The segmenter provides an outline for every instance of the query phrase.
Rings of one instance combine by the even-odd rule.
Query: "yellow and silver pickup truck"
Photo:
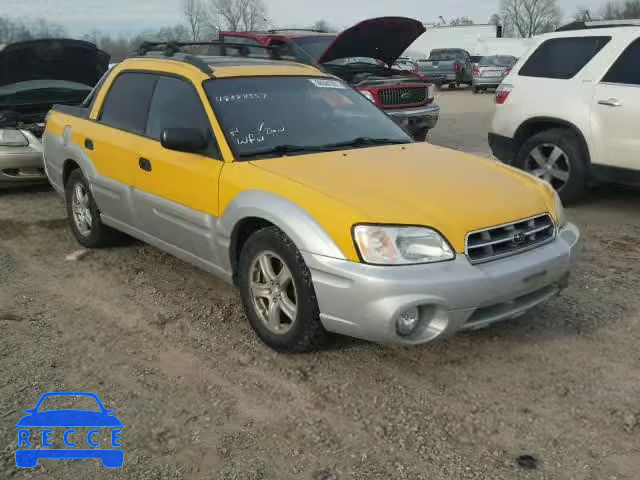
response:
[[[174,46],[127,59],[111,70],[94,90],[86,108],[54,107],[48,117],[44,139],[46,172],[53,186],[65,195],[71,229],[79,242],[86,247],[106,247],[118,231],[142,240],[237,285],[251,326],[265,343],[279,351],[307,351],[318,346],[332,332],[374,341],[413,345],[518,316],[553,297],[566,286],[579,237],[578,228],[565,220],[561,203],[548,183],[493,161],[423,143],[417,143],[391,119],[348,84],[313,67],[286,61],[275,55],[258,59],[245,56],[212,57],[188,55]]]

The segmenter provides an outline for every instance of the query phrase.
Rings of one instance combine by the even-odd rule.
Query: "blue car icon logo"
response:
[[[122,423],[114,414],[114,410],[105,408],[98,396],[94,393],[77,391],[61,391],[43,394],[33,409],[24,410],[26,414],[17,422],[18,432],[18,447],[15,452],[15,463],[20,468],[34,468],[40,459],[100,459],[105,468],[120,468],[124,462],[124,454],[120,444]],[[98,410],[78,409],[63,409],[45,410],[41,408],[44,401],[52,397],[72,397],[71,399],[95,400]]]

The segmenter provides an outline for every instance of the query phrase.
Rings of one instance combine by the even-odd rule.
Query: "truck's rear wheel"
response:
[[[238,281],[242,302],[250,324],[259,337],[270,347],[277,351],[288,352],[304,352],[314,350],[326,340],[327,334],[320,321],[319,309],[310,273],[300,253],[289,237],[276,227],[269,227],[258,231],[248,239],[242,250],[238,269]]]
[[[587,185],[587,161],[585,152],[577,135],[571,130],[564,128],[557,128],[541,132],[533,136],[522,145],[515,158],[514,165],[550,183],[556,190],[564,203],[576,202],[584,196]]]
[[[103,224],[100,217],[100,212],[93,198],[88,182],[80,170],[76,168],[69,176],[65,188],[66,207],[71,230],[78,242],[83,246],[89,248],[97,248],[107,246],[115,242],[119,235],[118,232]]]

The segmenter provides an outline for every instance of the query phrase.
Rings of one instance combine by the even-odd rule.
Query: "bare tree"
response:
[[[579,7],[574,16],[574,20],[578,22],[585,22],[592,21],[592,18],[591,13],[589,9],[584,7]]]
[[[458,17],[453,19],[448,23],[452,26],[454,26],[473,25],[475,23],[469,17],[464,16],[462,17]]]
[[[640,0],[626,0],[624,1],[610,1],[604,6],[600,15],[602,19],[607,20],[634,19],[640,18]]]
[[[267,11],[263,0],[209,0],[210,2],[212,11],[209,20],[209,25],[219,30],[242,31],[250,31],[265,28],[268,22],[267,17]]]
[[[0,44],[40,38],[56,38],[65,36],[66,32],[62,26],[44,19],[37,19],[29,21],[25,21],[4,17],[0,17]]]
[[[498,13],[494,13],[490,18],[489,20],[489,24],[494,25],[502,25],[502,18]]]
[[[207,14],[200,0],[183,0],[183,13],[186,20],[190,35],[192,41],[196,41],[200,40],[205,28],[207,24]]]
[[[322,19],[320,20],[315,22],[311,27],[311,29],[316,30],[327,32],[335,32],[338,30],[331,25],[330,25],[328,21]]]
[[[519,36],[525,38],[555,30],[560,25],[561,17],[561,13],[557,5],[557,0],[502,0],[503,17],[505,21],[515,32]]]

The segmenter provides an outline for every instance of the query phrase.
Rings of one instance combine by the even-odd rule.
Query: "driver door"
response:
[[[137,163],[134,174],[135,192],[135,212],[138,223],[146,233],[167,244],[199,258],[216,264],[215,229],[218,213],[218,182],[224,162],[220,158],[208,118],[203,107],[201,99],[192,83],[188,80],[171,76],[160,76],[150,104],[145,137],[140,139],[137,150]],[[160,141],[161,131],[166,128],[196,128],[208,139],[208,147],[200,153],[185,153],[164,148]]]

